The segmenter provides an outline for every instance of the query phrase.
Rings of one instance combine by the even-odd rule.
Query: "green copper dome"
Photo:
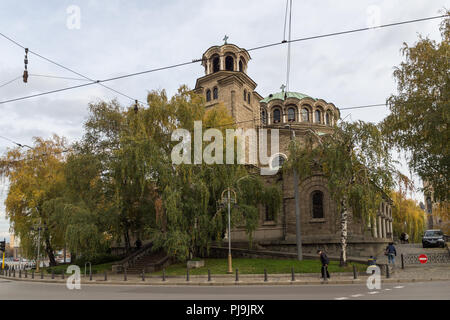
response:
[[[310,98],[315,100],[317,100],[307,95],[297,92],[282,92],[284,91],[273,94],[271,94],[259,102],[268,103],[273,100],[277,99],[284,100],[285,98],[285,93],[287,96],[286,98],[296,98],[300,100],[304,98]]]

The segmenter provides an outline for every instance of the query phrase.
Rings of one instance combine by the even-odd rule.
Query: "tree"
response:
[[[291,170],[295,167],[299,173],[299,179],[302,180],[314,174],[323,174],[328,182],[328,187],[333,198],[336,202],[338,211],[340,215],[340,231],[341,250],[340,261],[341,265],[345,265],[347,260],[348,218],[350,211],[354,218],[359,218],[365,227],[369,222],[372,226],[383,194],[388,194],[394,183],[392,176],[394,170],[388,144],[377,125],[360,121],[350,123],[342,121],[334,130],[332,134],[320,135],[312,130],[308,131],[303,141],[292,140],[289,150],[290,156],[284,170]]]
[[[419,36],[419,40],[412,48],[405,43],[401,51],[406,59],[400,66],[395,68],[394,75],[397,82],[398,93],[389,97],[388,102],[391,113],[383,122],[385,135],[399,148],[406,150],[408,154],[408,164],[430,187],[425,193],[433,193],[436,201],[444,201],[449,199],[450,193],[448,186],[450,178],[450,130],[449,126],[450,118],[450,59],[450,18],[446,17],[442,22],[440,28],[442,39],[440,43],[430,39]]]
[[[406,194],[403,192],[392,192],[391,195],[394,204],[392,209],[393,223],[393,228],[394,234],[399,235],[404,232],[408,234],[411,242],[420,242],[425,228],[425,214],[423,210],[418,206],[414,200],[406,198]]]
[[[280,189],[264,186],[258,175],[253,175],[250,169],[242,165],[224,164],[182,164],[174,166],[170,164],[163,173],[159,174],[161,183],[163,209],[163,216],[158,220],[159,224],[156,228],[149,228],[148,232],[155,241],[155,248],[162,248],[170,255],[182,261],[206,253],[214,241],[221,241],[227,227],[227,216],[220,204],[222,191],[231,186],[236,190],[239,204],[232,209],[232,227],[236,225],[245,225],[250,238],[257,226],[258,210],[260,205],[270,204],[269,210],[278,211],[281,201]],[[178,128],[187,129],[193,136],[194,121],[202,119],[203,129],[212,128],[220,128],[224,137],[224,130],[233,127],[234,120],[229,114],[225,107],[220,105],[205,112],[203,98],[183,88],[167,103],[166,110],[175,110],[173,116]],[[170,148],[174,145],[172,141]],[[223,147],[222,152],[227,148]]]
[[[12,231],[21,239],[22,249],[27,256],[34,256],[37,251],[37,246],[43,247],[52,267],[56,264],[54,253],[55,249],[62,248],[64,240],[64,232],[60,225],[53,220],[51,213],[48,209],[47,202],[62,196],[64,176],[63,172],[64,166],[64,152],[66,148],[66,140],[55,135],[47,141],[40,138],[34,138],[34,147],[28,150],[24,150],[20,147],[10,150],[0,163],[0,174],[8,178],[10,185],[8,194],[5,202],[6,206],[6,215],[10,219]],[[41,243],[38,243],[36,228],[41,226]]]

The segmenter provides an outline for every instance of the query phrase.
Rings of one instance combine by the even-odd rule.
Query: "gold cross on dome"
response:
[[[226,34],[224,38],[223,37],[224,44],[227,44],[227,41],[229,38]]]
[[[286,87],[284,84],[279,88],[282,90],[283,93]]]

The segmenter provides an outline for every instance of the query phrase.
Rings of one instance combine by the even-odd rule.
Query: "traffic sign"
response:
[[[423,264],[427,263],[428,259],[428,258],[425,254],[421,254],[419,257],[419,261],[422,265]]]

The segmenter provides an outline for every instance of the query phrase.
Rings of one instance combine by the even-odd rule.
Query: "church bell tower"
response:
[[[204,95],[207,109],[219,105],[220,102],[227,108],[230,114],[234,119],[238,127],[247,128],[255,127],[259,120],[259,101],[263,99],[255,90],[257,85],[247,74],[247,65],[251,58],[247,51],[233,44],[229,44],[225,41],[229,38],[225,36],[223,45],[210,47],[202,56],[202,66],[204,67],[205,75],[197,79],[195,89],[196,93]]]

